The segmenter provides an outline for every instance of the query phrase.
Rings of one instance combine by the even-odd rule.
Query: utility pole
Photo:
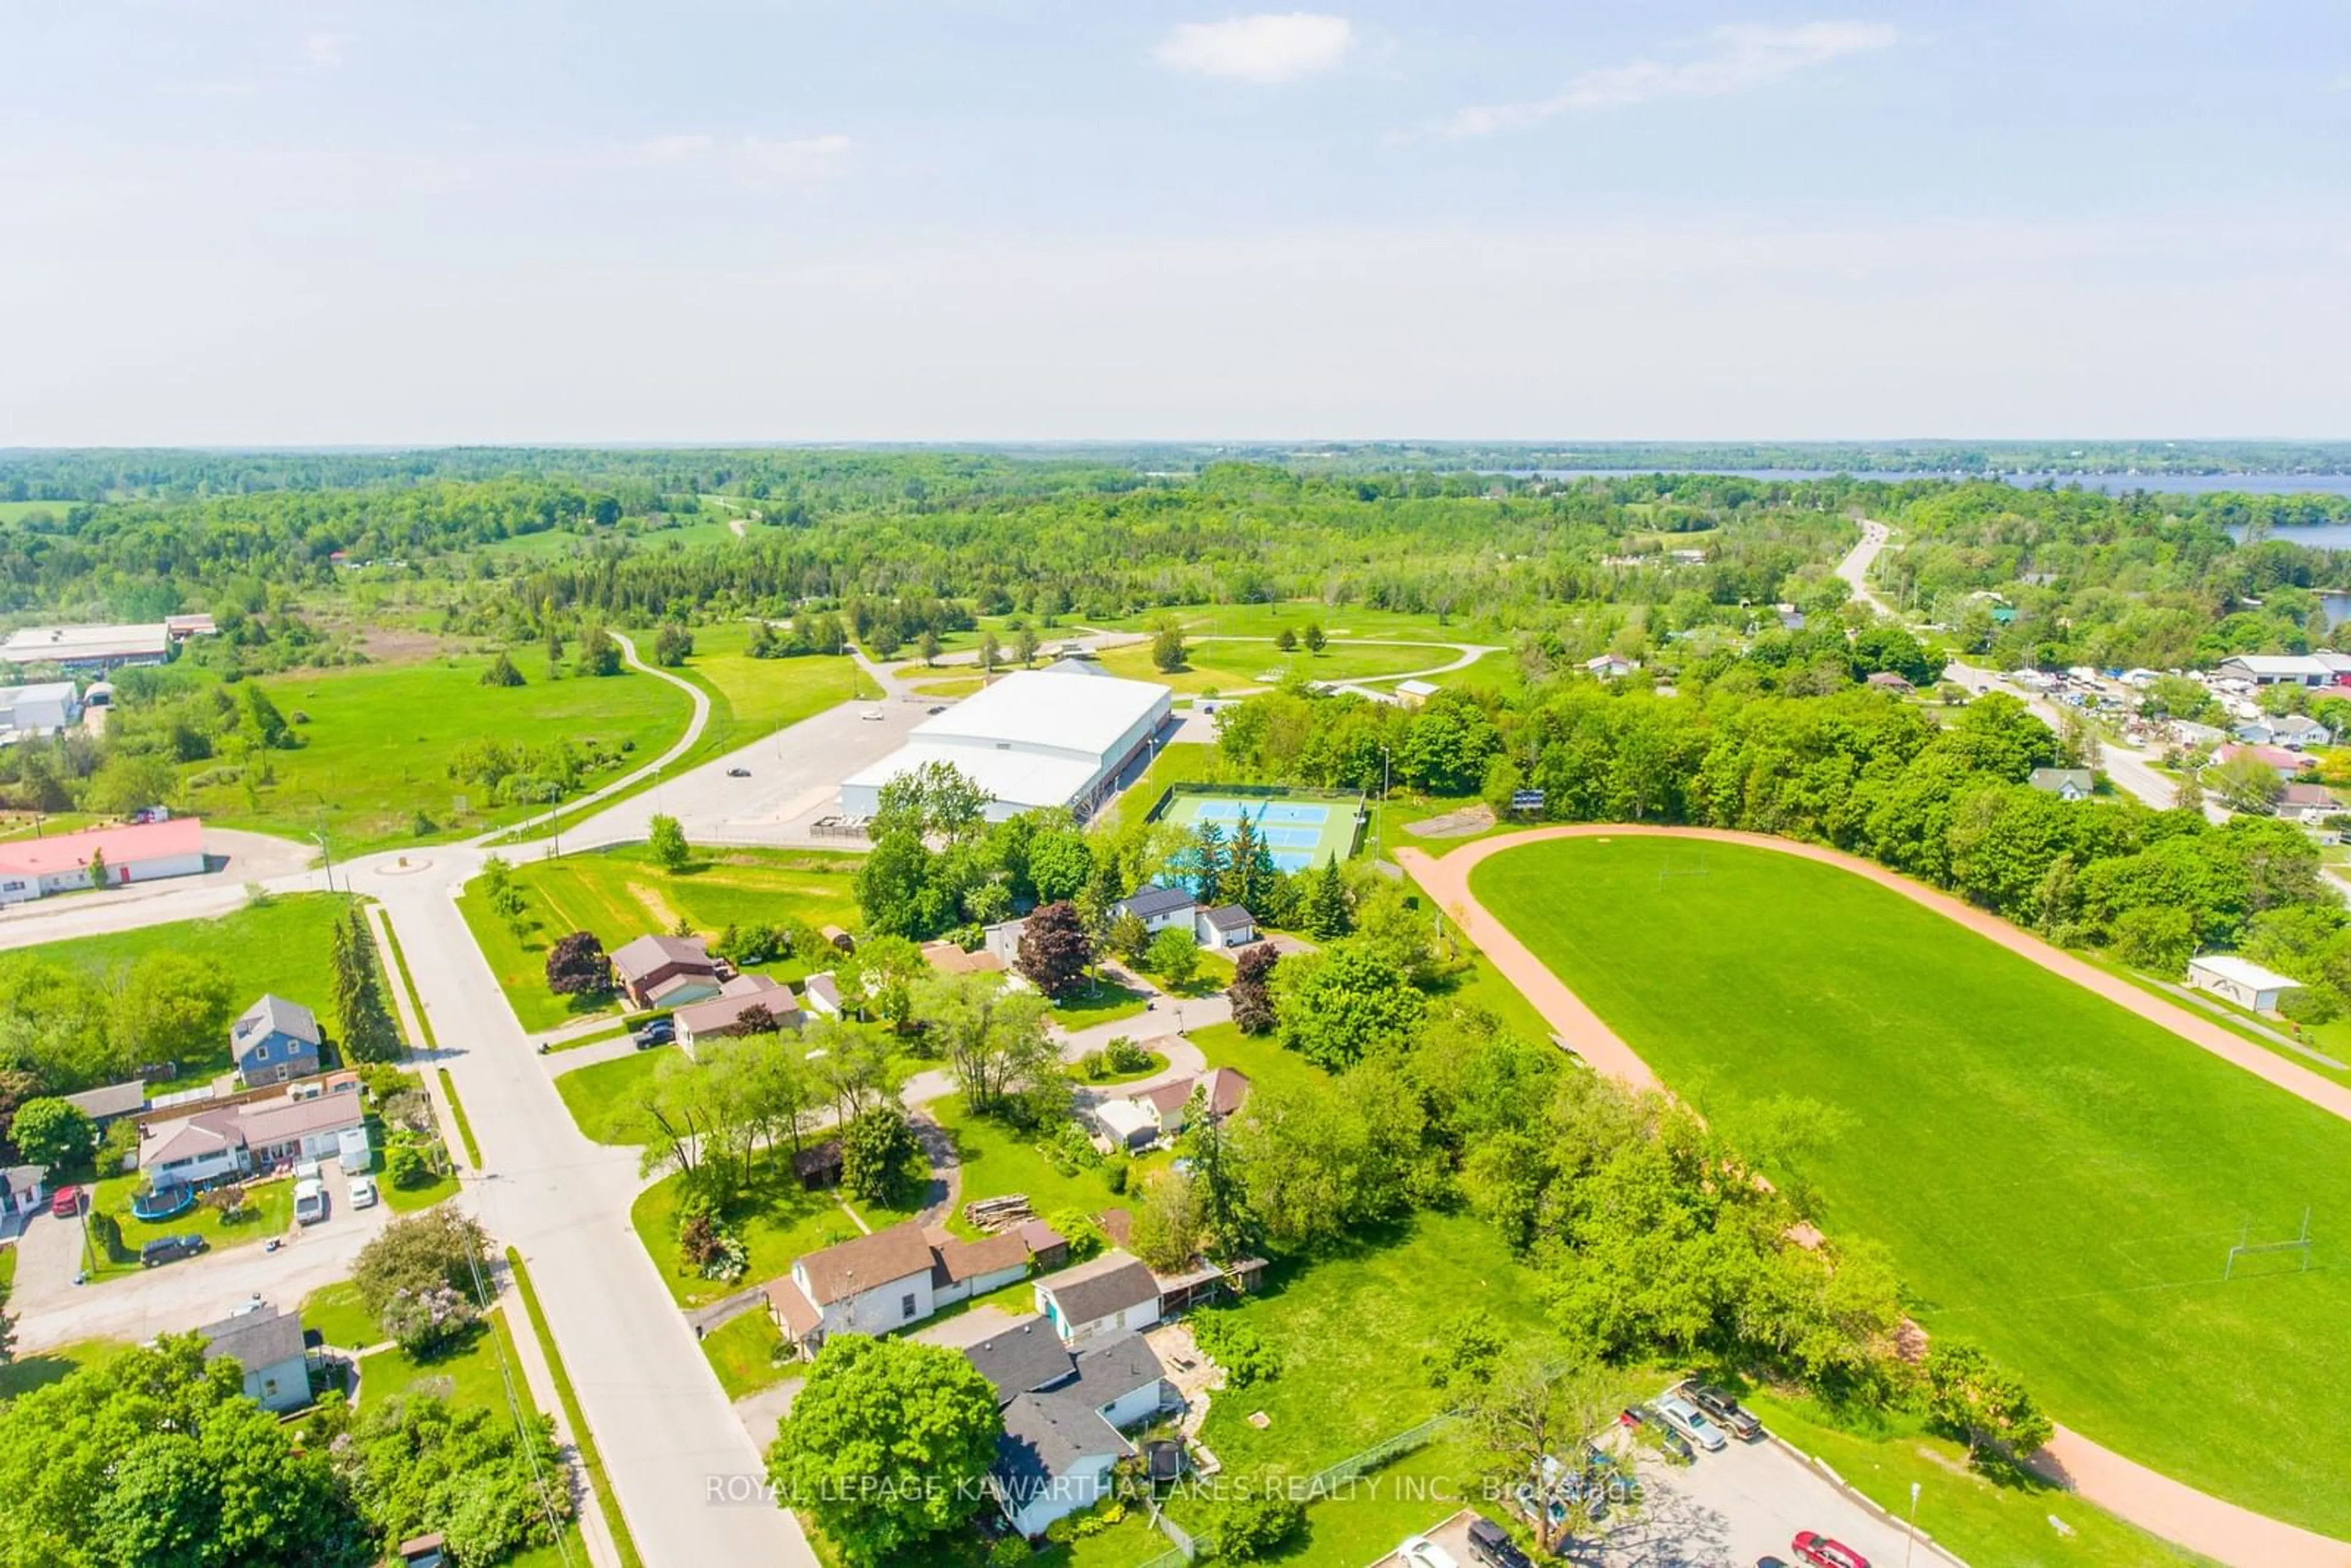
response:
[[[327,836],[323,831],[316,831],[310,835],[320,848],[325,861],[325,873],[327,890],[330,894],[334,892],[333,869],[331,852]]]
[[[549,822],[553,841],[552,858],[560,858],[559,824],[559,784],[550,779],[549,784],[549,796],[550,810]]]
[[[1905,1549],[1904,1568],[1909,1568],[1917,1535],[1916,1518],[1921,1490],[1921,1483],[1913,1480],[1910,1486],[1910,1507]]]

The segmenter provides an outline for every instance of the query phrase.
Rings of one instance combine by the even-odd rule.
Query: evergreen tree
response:
[[[508,654],[501,651],[480,677],[479,684],[486,686],[508,688],[518,687],[526,684],[524,677]]]
[[[1217,900],[1229,862],[1222,831],[1215,821],[1204,820],[1197,825],[1191,848],[1193,863],[1191,868],[1196,897],[1202,903],[1213,904]]]
[[[1252,821],[1244,816],[1234,830],[1217,896],[1224,903],[1237,904],[1262,916],[1268,912],[1262,907],[1280,875],[1270,847]]]
[[[1353,915],[1345,887],[1333,856],[1326,860],[1325,867],[1316,874],[1305,898],[1301,924],[1307,934],[1319,941],[1328,941],[1345,936],[1353,927]]]
[[[405,1051],[387,1005],[382,974],[363,910],[354,904],[345,920],[337,924],[333,942],[334,1001],[340,1028],[340,1045],[346,1063],[397,1061]]]

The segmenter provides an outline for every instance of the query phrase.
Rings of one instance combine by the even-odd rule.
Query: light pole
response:
[[[1905,1568],[1909,1568],[1917,1534],[1916,1519],[1922,1484],[1914,1480],[1910,1486],[1910,1509],[1908,1521],[1908,1533],[1906,1539],[1904,1563]]]
[[[550,808],[549,823],[553,844],[552,858],[560,858],[559,826],[559,784],[551,779],[549,784]]]
[[[1378,860],[1384,850],[1384,821],[1390,786],[1390,747],[1384,741],[1381,746],[1383,756],[1383,783],[1380,803],[1374,813],[1374,862]]]
[[[327,890],[330,894],[334,890],[331,852],[327,837],[323,831],[316,831],[310,836],[320,847],[325,862],[325,873]]]

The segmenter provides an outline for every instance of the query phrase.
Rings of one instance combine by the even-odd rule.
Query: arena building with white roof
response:
[[[1041,670],[1010,674],[915,727],[902,748],[845,779],[841,789],[841,812],[852,820],[869,817],[877,810],[880,789],[891,779],[935,761],[952,764],[989,796],[988,819],[995,821],[1037,808],[1069,807],[1082,818],[1112,792],[1126,766],[1141,758],[1171,715],[1171,694],[1165,685],[1092,674]]]

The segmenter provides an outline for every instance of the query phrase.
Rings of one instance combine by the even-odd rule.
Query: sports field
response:
[[[1160,819],[1192,832],[1204,822],[1215,822],[1229,840],[1233,831],[1243,820],[1251,822],[1280,869],[1293,873],[1322,865],[1329,859],[1345,860],[1353,853],[1358,832],[1358,805],[1355,800],[1233,795],[1212,791],[1197,793],[1179,791],[1171,798]]]
[[[1719,1118],[1771,1095],[1806,1095],[1845,1114],[1844,1135],[1799,1164],[1832,1235],[1874,1237],[1891,1248],[1928,1331],[1977,1340],[2023,1375],[2057,1419],[2099,1443],[2214,1494],[2317,1531],[2351,1537],[2351,1431],[2310,1416],[2315,1396],[2339,1384],[2351,1301],[2351,1126],[1888,890],[1838,868],[1748,847],[1630,837],[1560,840],[1501,852],[1471,873],[1476,896],[1671,1084]],[[2309,1252],[2255,1255],[2222,1280],[2231,1244],[2294,1235],[2308,1206],[2314,1242]]]

